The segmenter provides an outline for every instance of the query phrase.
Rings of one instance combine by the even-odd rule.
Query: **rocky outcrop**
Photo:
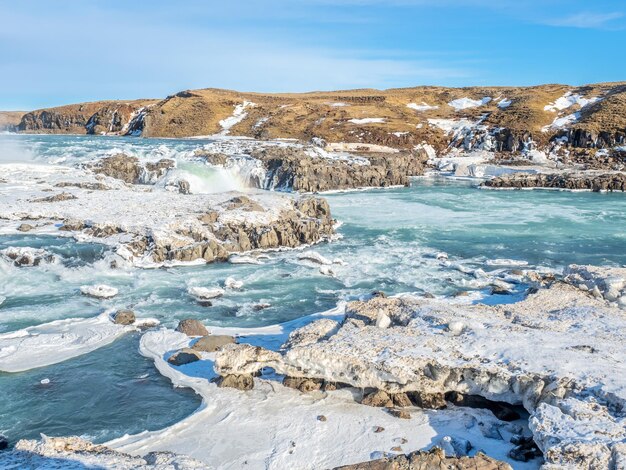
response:
[[[195,362],[200,360],[201,356],[196,350],[189,348],[184,348],[172,354],[168,359],[168,362],[173,365],[179,366]]]
[[[176,331],[186,334],[188,336],[207,336],[209,333],[203,323],[196,319],[184,319],[179,322]]]
[[[132,310],[125,309],[121,309],[116,312],[113,318],[114,323],[124,325],[130,325],[134,323],[137,318]]]
[[[139,100],[129,102],[107,101],[85,103],[38,110],[26,113],[22,113],[20,122],[16,127],[19,132],[57,133],[88,134],[124,134],[129,133],[128,125],[140,109],[154,102],[150,100]]]
[[[337,467],[333,470],[451,470],[512,470],[512,467],[507,463],[498,461],[487,456],[481,452],[472,457],[447,457],[444,451],[440,448],[435,447],[429,451],[418,451],[408,454],[391,456],[376,460],[355,464]]]
[[[427,157],[422,151],[396,153],[376,154],[364,156],[357,161],[331,159],[317,156],[298,147],[268,147],[253,151],[251,156],[263,162],[267,171],[263,189],[279,189],[306,192],[314,192],[365,187],[407,186],[410,176],[422,175]]]
[[[522,173],[518,173],[500,176],[486,181],[480,185],[486,188],[503,189],[518,189],[541,188],[572,190],[609,191],[626,191],[626,173],[607,173],[603,174],[591,173],[565,173],[561,174],[553,173],[540,173],[534,174]]]
[[[168,170],[175,167],[175,161],[168,159],[162,159],[156,162],[152,162],[140,163],[138,158],[128,156],[124,154],[118,154],[113,156],[104,158],[94,163],[87,166],[93,173],[101,174],[118,179],[130,184],[154,184],[157,180],[165,175]]]
[[[419,396],[426,403],[436,404],[445,397],[457,405],[487,408],[502,420],[512,420],[520,417],[514,406],[522,405],[531,413],[530,426],[534,440],[549,464],[562,465],[578,469],[612,469],[609,463],[624,457],[619,443],[625,441],[626,377],[612,358],[623,349],[625,319],[621,310],[579,288],[556,282],[515,304],[494,306],[479,305],[459,306],[446,301],[407,296],[352,302],[347,307],[345,320],[336,333],[314,342],[304,333],[300,345],[293,335],[289,348],[276,352],[246,345],[230,345],[217,352],[215,367],[219,375],[254,374],[265,366],[286,375],[295,383],[337,381],[368,391],[364,403],[402,411],[394,397],[406,397],[414,403]],[[618,277],[613,271],[605,277],[603,292],[622,294],[625,269]],[[533,444],[520,439],[511,452],[521,459],[534,456]],[[382,312],[390,321],[384,329],[377,325]]]

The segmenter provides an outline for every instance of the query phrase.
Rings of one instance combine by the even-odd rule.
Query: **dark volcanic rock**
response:
[[[314,192],[365,187],[383,187],[400,185],[405,186],[409,184],[409,177],[423,174],[425,163],[428,157],[422,152],[409,152],[370,154],[359,156],[370,164],[361,164],[354,162],[328,159],[309,155],[304,149],[285,147],[258,148],[251,153],[253,157],[262,161],[267,169],[267,175],[263,187],[267,189],[291,190],[305,192]]]
[[[104,158],[92,164],[86,166],[94,172],[121,180],[130,184],[153,184],[169,170],[175,166],[175,161],[168,159],[162,159],[156,162],[148,162],[142,165],[137,158],[122,154],[118,154],[113,156]]]
[[[200,354],[196,351],[192,349],[188,348],[184,348],[174,354],[168,358],[168,363],[178,366],[194,362],[199,361],[201,358]]]
[[[583,173],[543,174],[515,173],[517,174],[506,175],[498,177],[485,181],[481,186],[489,188],[511,188],[515,189],[534,188],[546,188],[576,190],[607,191],[626,191],[626,173],[587,174]]]

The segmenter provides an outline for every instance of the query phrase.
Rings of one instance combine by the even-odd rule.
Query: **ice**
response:
[[[120,336],[136,329],[134,326],[124,326],[111,323],[109,312],[105,312],[96,317],[83,319],[77,318],[55,321],[0,335],[0,371],[9,372],[18,372],[58,363],[90,352],[111,343]]]

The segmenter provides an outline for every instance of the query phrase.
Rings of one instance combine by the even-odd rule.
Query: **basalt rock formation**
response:
[[[588,190],[597,192],[602,191],[626,191],[626,173],[542,173],[536,174],[518,173],[500,176],[486,181],[482,183],[482,187],[498,189],[518,189],[541,188],[572,190]]]

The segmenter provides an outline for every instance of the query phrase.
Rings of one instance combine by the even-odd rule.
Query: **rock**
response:
[[[409,392],[408,395],[412,402],[417,406],[424,409],[445,409],[447,405],[444,394],[442,393],[431,393]]]
[[[179,193],[187,195],[191,193],[190,188],[190,184],[188,181],[184,180],[178,180],[177,185],[177,186]]]
[[[209,335],[207,336],[203,336],[200,338],[191,346],[194,350],[206,352],[214,352],[222,347],[227,344],[235,343],[235,338],[231,336],[225,335]]]
[[[396,393],[391,396],[394,406],[399,407],[407,407],[412,406],[412,402],[411,401],[406,393]]]
[[[223,206],[229,210],[233,210],[237,209],[247,211],[249,212],[254,211],[259,211],[261,212],[265,210],[259,203],[246,196],[236,196],[225,203]]]
[[[70,193],[64,192],[55,195],[42,198],[35,199],[30,202],[45,202],[50,203],[77,199],[77,197]]]
[[[490,410],[497,418],[503,421],[514,421],[520,418],[519,414],[512,406],[507,403],[489,400],[483,397],[474,395],[466,395],[456,392],[450,392],[444,397],[450,402],[458,406],[466,406],[474,408],[482,408]]]
[[[0,434],[0,450],[4,450],[8,448],[8,444],[9,444],[8,440],[4,435]]]
[[[379,426],[375,426],[373,429],[373,432],[376,433],[380,433],[384,431],[385,429],[383,427]]]
[[[226,387],[235,388],[241,390],[249,390],[253,389],[254,385],[254,380],[252,375],[230,375],[222,376],[218,379],[217,383],[218,387]]]
[[[320,416],[317,416],[317,420],[322,422],[326,422],[327,420],[326,416],[322,415],[318,415]]]
[[[410,419],[411,417],[410,413],[407,411],[403,409],[395,408],[386,408],[386,412],[392,416],[402,419]]]
[[[402,452],[402,447],[398,446],[395,446],[390,449],[390,450],[394,452]]]
[[[365,396],[361,402],[361,404],[369,406],[378,407],[393,407],[393,400],[386,391],[378,390]]]
[[[446,457],[445,453],[439,447],[435,447],[428,451],[416,451],[406,455],[389,456],[373,461],[337,467],[333,470],[513,470],[511,466],[506,463],[495,460],[479,452],[474,457]]]
[[[511,459],[518,461],[526,462],[535,458],[543,456],[541,452],[532,438],[533,437],[515,436],[510,440],[515,446],[508,454]]]
[[[164,159],[155,162],[148,162],[142,165],[137,158],[128,156],[124,154],[117,154],[87,165],[89,169],[94,172],[118,179],[130,184],[153,184],[169,170],[175,166],[174,160]]]
[[[81,286],[80,290],[82,294],[91,297],[102,299],[106,299],[111,298],[118,294],[118,289],[104,284],[98,284],[100,285],[86,286]]]
[[[124,325],[130,325],[134,323],[136,319],[136,317],[133,311],[127,309],[123,309],[117,311],[114,316],[114,323]]]
[[[385,298],[388,296],[382,291],[374,291],[371,293],[372,297],[376,297]]]
[[[190,348],[184,348],[178,351],[168,358],[168,363],[178,366],[194,362],[201,360],[200,354],[196,351]]]
[[[199,320],[193,319],[184,319],[179,322],[176,331],[186,334],[188,336],[208,336],[209,332],[203,324]]]
[[[626,191],[626,174],[622,173],[607,173],[603,174],[579,172],[580,173],[540,173],[536,174],[520,173],[499,176],[484,182],[481,186],[489,188],[514,188],[518,189],[527,188],[553,188],[573,190],[588,190],[596,192],[601,191]]]
[[[304,393],[321,390],[323,384],[323,380],[321,379],[302,378],[296,377],[285,377],[283,381],[283,385],[287,387],[296,389]]]
[[[8,261],[12,261],[14,266],[19,267],[32,267],[47,263],[53,263],[56,259],[54,255],[42,249],[36,249],[28,247],[10,247],[0,251],[0,257],[7,259]]]
[[[35,227],[29,224],[23,223],[18,226],[17,230],[21,232],[28,232],[35,228]]]

